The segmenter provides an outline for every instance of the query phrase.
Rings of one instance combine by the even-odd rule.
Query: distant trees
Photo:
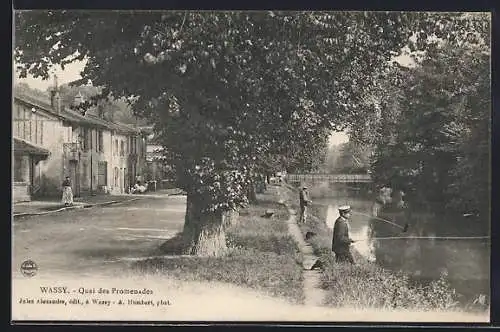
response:
[[[74,105],[76,96],[79,95],[82,97],[82,101],[87,101],[100,93],[101,89],[98,88],[91,85],[76,85],[76,86],[65,84],[63,84],[58,87],[62,102],[66,107],[70,107]],[[50,96],[50,91],[54,88],[50,86],[47,90],[46,94]]]
[[[134,125],[146,125],[147,121],[134,115],[133,109],[124,98],[114,98],[111,94],[105,99],[101,99],[96,101],[96,106],[88,110],[98,116],[101,111],[103,117],[108,120]],[[102,91],[102,87],[96,87],[92,85],[78,85],[64,84],[59,87],[63,104],[69,107],[75,106],[74,105],[76,95],[81,95],[84,102],[91,103],[93,98],[100,95]],[[52,88],[48,88],[49,92]]]
[[[30,87],[29,84],[22,82],[15,84],[13,90],[18,93],[21,94],[29,95],[37,98],[45,102],[50,103],[50,99],[48,93],[38,89]]]
[[[358,144],[354,141],[336,145],[329,148],[327,154],[324,164],[323,169],[325,172],[332,173],[365,174],[370,170],[370,165],[372,150],[370,145],[362,144]]]

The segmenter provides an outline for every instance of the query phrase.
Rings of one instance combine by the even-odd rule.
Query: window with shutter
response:
[[[103,132],[101,129],[98,134],[98,140],[99,152],[104,152],[104,147],[103,136]]]

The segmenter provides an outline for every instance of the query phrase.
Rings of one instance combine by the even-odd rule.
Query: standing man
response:
[[[307,191],[307,186],[303,185],[299,195],[300,209],[300,218],[299,222],[302,223],[306,223],[307,215],[307,207],[311,202],[310,198],[309,200],[309,195]]]
[[[335,254],[336,258],[336,262],[347,262],[354,265],[354,260],[352,254],[350,250],[350,245],[355,242],[349,236],[349,220],[351,216],[351,210],[350,206],[340,206],[339,211],[340,216],[336,221],[334,225],[332,244],[332,250]]]

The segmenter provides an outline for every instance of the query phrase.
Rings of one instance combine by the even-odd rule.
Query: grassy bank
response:
[[[334,262],[334,256],[331,250],[332,231],[326,226],[325,222],[317,217],[322,214],[313,206],[310,211],[307,225],[299,225],[304,236],[308,232],[315,232],[315,236],[309,240],[314,252],[320,259],[323,264],[322,281],[321,287],[328,292],[325,301],[326,305],[337,307],[344,306],[367,309],[399,309],[422,310],[451,310],[458,309],[458,303],[455,293],[450,287],[445,276],[425,286],[412,282],[407,275],[386,270],[381,268],[375,264],[367,262],[353,247],[353,254],[357,264],[353,266],[346,264],[338,264]],[[286,193],[288,203],[298,210],[298,192],[293,188],[287,186]]]
[[[303,303],[304,299],[302,283],[303,279],[301,263],[302,259],[297,245],[289,233],[285,222],[289,217],[287,210],[277,202],[277,195],[271,189],[267,193],[258,195],[258,203],[240,211],[240,222],[227,230],[226,235],[228,250],[226,255],[218,258],[177,256],[171,254],[179,253],[180,245],[180,235],[169,241],[161,248],[162,254],[173,255],[167,258],[158,258],[150,259],[137,263],[136,268],[143,272],[150,273],[158,273],[173,278],[190,281],[224,282],[254,289],[267,294],[284,298],[293,303]],[[269,208],[276,212],[271,218],[262,217]]]

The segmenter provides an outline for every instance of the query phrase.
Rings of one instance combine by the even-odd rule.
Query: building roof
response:
[[[51,114],[71,123],[75,123],[84,126],[89,126],[101,128],[128,134],[141,134],[140,130],[126,124],[116,122],[112,122],[98,117],[89,113],[83,115],[76,111],[64,107],[59,114],[56,111],[48,102],[40,99],[40,98],[31,96],[17,92],[15,92],[14,98],[24,103],[32,105],[45,111],[46,112]]]
[[[28,105],[33,106],[46,112],[54,116],[61,118],[63,118],[61,115],[57,114],[58,113],[54,110],[49,102],[40,98],[28,95],[27,94],[14,91],[14,99]]]
[[[14,143],[13,148],[14,152],[21,152],[34,155],[48,156],[50,154],[49,150],[31,143],[19,138],[13,137],[13,141]]]

